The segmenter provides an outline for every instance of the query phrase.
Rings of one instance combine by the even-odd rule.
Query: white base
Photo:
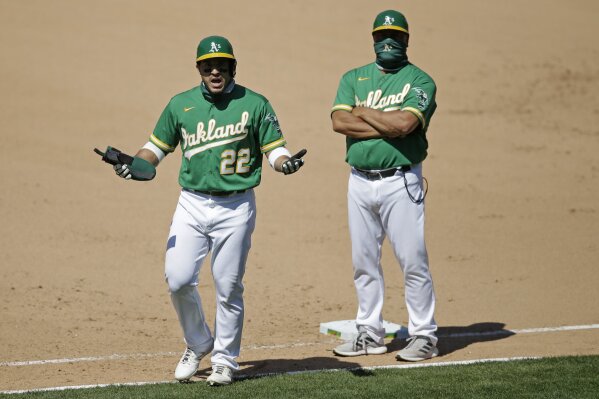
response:
[[[344,340],[352,340],[358,335],[355,320],[340,320],[338,321],[334,321],[322,323],[320,325],[320,332],[327,335],[333,335],[339,337]],[[386,321],[383,321],[383,326],[385,330],[385,338],[405,338],[409,337],[407,328],[397,324]]]

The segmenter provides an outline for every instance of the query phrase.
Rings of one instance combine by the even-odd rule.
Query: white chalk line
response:
[[[118,360],[137,359],[176,356],[182,354],[179,352],[157,352],[159,353],[133,354],[116,354],[105,356],[40,360],[4,362],[0,362],[0,367],[15,367],[56,364]],[[535,328],[515,330],[500,330],[477,332],[468,332],[444,334],[439,335],[439,338],[455,338],[485,336],[495,336],[525,334],[583,330],[599,329],[599,324],[590,324],[588,325],[582,325],[551,327]],[[288,349],[296,347],[321,345],[323,342],[308,342],[304,343],[297,343],[259,346],[255,345],[248,346],[241,348],[244,350],[259,350]]]
[[[0,394],[19,394],[41,392],[60,391],[71,390],[86,389],[99,388],[114,387],[135,386],[154,385],[158,384],[175,383],[179,383],[175,381],[160,381],[158,382],[138,382],[128,383],[106,384],[85,385],[73,386],[66,386],[45,388],[26,390],[18,390],[0,391]]]
[[[160,357],[173,356],[182,354],[179,352],[157,352],[159,353],[135,354],[114,354],[106,356],[73,358],[53,359],[44,360],[22,361],[0,363],[0,366],[10,366],[8,367],[54,364],[71,363],[82,362],[105,361],[115,360],[136,359]]]
[[[1,362],[0,367],[9,367],[28,366],[52,364],[58,364],[84,362],[119,360],[137,359],[163,357],[180,356],[182,352],[158,352],[158,353],[124,354],[114,354],[106,356],[56,359],[7,362]],[[241,348],[245,350],[282,349],[286,349],[304,346],[312,346],[322,344],[317,342],[313,342],[311,343],[298,343],[274,345],[263,346],[253,345]]]
[[[444,366],[467,365],[473,364],[516,361],[521,360],[532,360],[541,359],[544,357],[510,357],[508,358],[495,358],[479,359],[456,361],[421,363],[400,364],[376,366],[344,368],[332,369],[308,370],[293,371],[276,373],[275,372],[250,375],[240,375],[235,377],[238,379],[247,379],[271,376],[279,375],[283,374],[288,375],[292,375],[312,373],[348,371],[358,371],[362,370],[367,371],[371,370],[394,369],[406,369]]]
[[[541,359],[544,357],[512,357],[508,358],[492,358],[442,362],[409,364],[401,365],[392,365],[331,369],[307,370],[284,372],[247,375],[241,374],[235,377],[236,380],[240,380],[281,375],[293,375],[313,373],[351,371],[357,371],[362,370],[366,371],[388,369],[406,369],[432,367],[455,366],[488,363],[508,362],[512,361]],[[16,390],[0,391],[0,394],[16,394],[57,391],[112,387],[138,386],[164,384],[178,384],[179,382],[170,380],[170,381],[137,382],[127,383],[105,384],[70,386],[54,387],[25,390]]]

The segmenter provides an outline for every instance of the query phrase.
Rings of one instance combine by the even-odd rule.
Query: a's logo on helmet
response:
[[[219,52],[221,45],[214,42],[211,42],[211,49],[208,51],[213,53],[215,52]]]
[[[383,24],[384,25],[393,25],[394,21],[394,18],[389,16],[385,16],[385,20]]]

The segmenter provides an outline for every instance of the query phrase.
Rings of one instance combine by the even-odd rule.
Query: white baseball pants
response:
[[[195,352],[206,352],[214,344],[211,359],[212,364],[223,364],[235,370],[239,368],[235,358],[239,357],[244,314],[243,292],[244,288],[242,281],[251,244],[251,235],[254,229],[256,215],[255,196],[253,190],[227,197],[210,196],[182,190],[170,230],[165,263],[165,275],[173,304],[179,319],[187,346]],[[213,336],[206,322],[198,289],[198,278],[201,266],[209,252],[211,252],[211,267],[216,293],[216,313]]]
[[[383,318],[382,314],[385,284],[381,262],[381,251],[384,238],[388,237],[404,276],[405,298],[409,319],[408,330],[410,335],[421,335],[430,337],[435,345],[437,341],[435,334],[437,327],[434,319],[435,297],[432,280],[429,270],[428,257],[424,237],[424,203],[418,204],[411,201],[405,188],[403,172],[399,171],[393,176],[373,181],[368,180],[352,168],[348,186],[348,211],[354,273],[354,280],[359,305],[356,320],[359,330],[365,330],[382,345],[384,338]],[[422,164],[414,166],[405,174],[410,192],[415,199],[422,197]]]

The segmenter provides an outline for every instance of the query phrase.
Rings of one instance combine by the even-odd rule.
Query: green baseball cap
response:
[[[373,32],[387,29],[398,30],[409,34],[408,24],[406,19],[404,15],[398,11],[392,10],[388,10],[382,12],[378,14],[374,21],[373,26]]]
[[[233,52],[233,48],[230,42],[225,38],[221,36],[210,36],[201,40],[198,46],[197,51],[197,55],[196,62],[211,58],[227,58],[235,60],[235,57]]]

